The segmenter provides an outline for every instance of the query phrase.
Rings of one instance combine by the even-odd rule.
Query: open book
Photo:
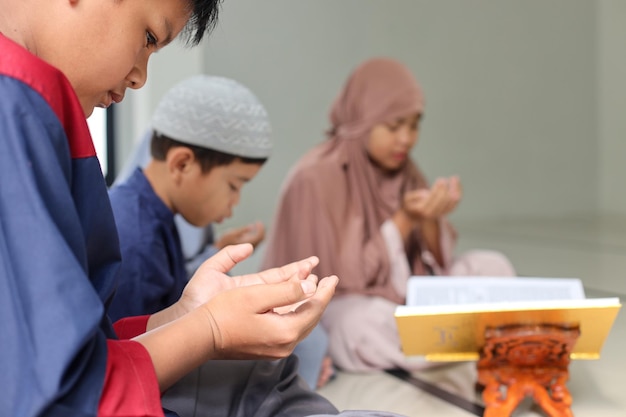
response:
[[[555,324],[580,326],[580,335],[570,357],[574,359],[597,359],[621,306],[619,298],[585,298],[584,290],[580,280],[567,278],[453,277],[410,277],[407,289],[407,305],[397,307],[395,315],[403,351],[408,356],[423,356],[432,361],[478,360],[480,350],[485,341],[484,335],[486,328],[517,324]]]

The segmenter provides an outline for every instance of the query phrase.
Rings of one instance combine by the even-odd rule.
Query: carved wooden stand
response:
[[[486,406],[484,417],[509,417],[522,400],[529,395],[551,417],[572,417],[571,407],[572,399],[566,385],[569,375],[568,367],[570,360],[570,353],[580,333],[578,326],[544,324],[542,325],[514,325],[495,328],[487,328],[485,332],[485,345],[482,350],[477,366],[478,370],[478,382],[485,387],[482,395]]]

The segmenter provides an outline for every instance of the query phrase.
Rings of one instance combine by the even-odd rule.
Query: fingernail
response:
[[[321,287],[336,286],[338,282],[339,278],[335,275],[331,275],[321,280],[319,284],[320,286]]]
[[[310,294],[314,293],[316,289],[316,285],[314,283],[307,281],[301,281],[300,283],[303,290],[305,294]]]

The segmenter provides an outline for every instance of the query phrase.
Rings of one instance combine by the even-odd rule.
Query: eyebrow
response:
[[[411,123],[409,124],[419,123],[422,121],[423,117],[423,113],[417,113],[419,114],[413,116],[401,119],[400,118],[397,122],[401,123],[399,124],[406,123]]]
[[[165,28],[166,35],[165,39],[161,42],[161,48],[169,44],[173,39],[173,32],[171,22],[166,18],[164,18],[163,25]]]

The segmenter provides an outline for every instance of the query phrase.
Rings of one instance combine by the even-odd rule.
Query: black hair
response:
[[[165,160],[169,150],[175,147],[185,147],[193,151],[195,159],[200,163],[201,169],[203,173],[208,173],[212,168],[229,164],[237,160],[247,164],[256,164],[261,165],[265,163],[268,158],[255,158],[243,157],[206,148],[180,142],[153,131],[151,142],[151,155],[153,159],[161,161]]]
[[[181,34],[181,38],[187,46],[195,46],[199,44],[206,33],[210,33],[217,23],[220,5],[222,0],[188,0],[191,8],[191,16]]]

